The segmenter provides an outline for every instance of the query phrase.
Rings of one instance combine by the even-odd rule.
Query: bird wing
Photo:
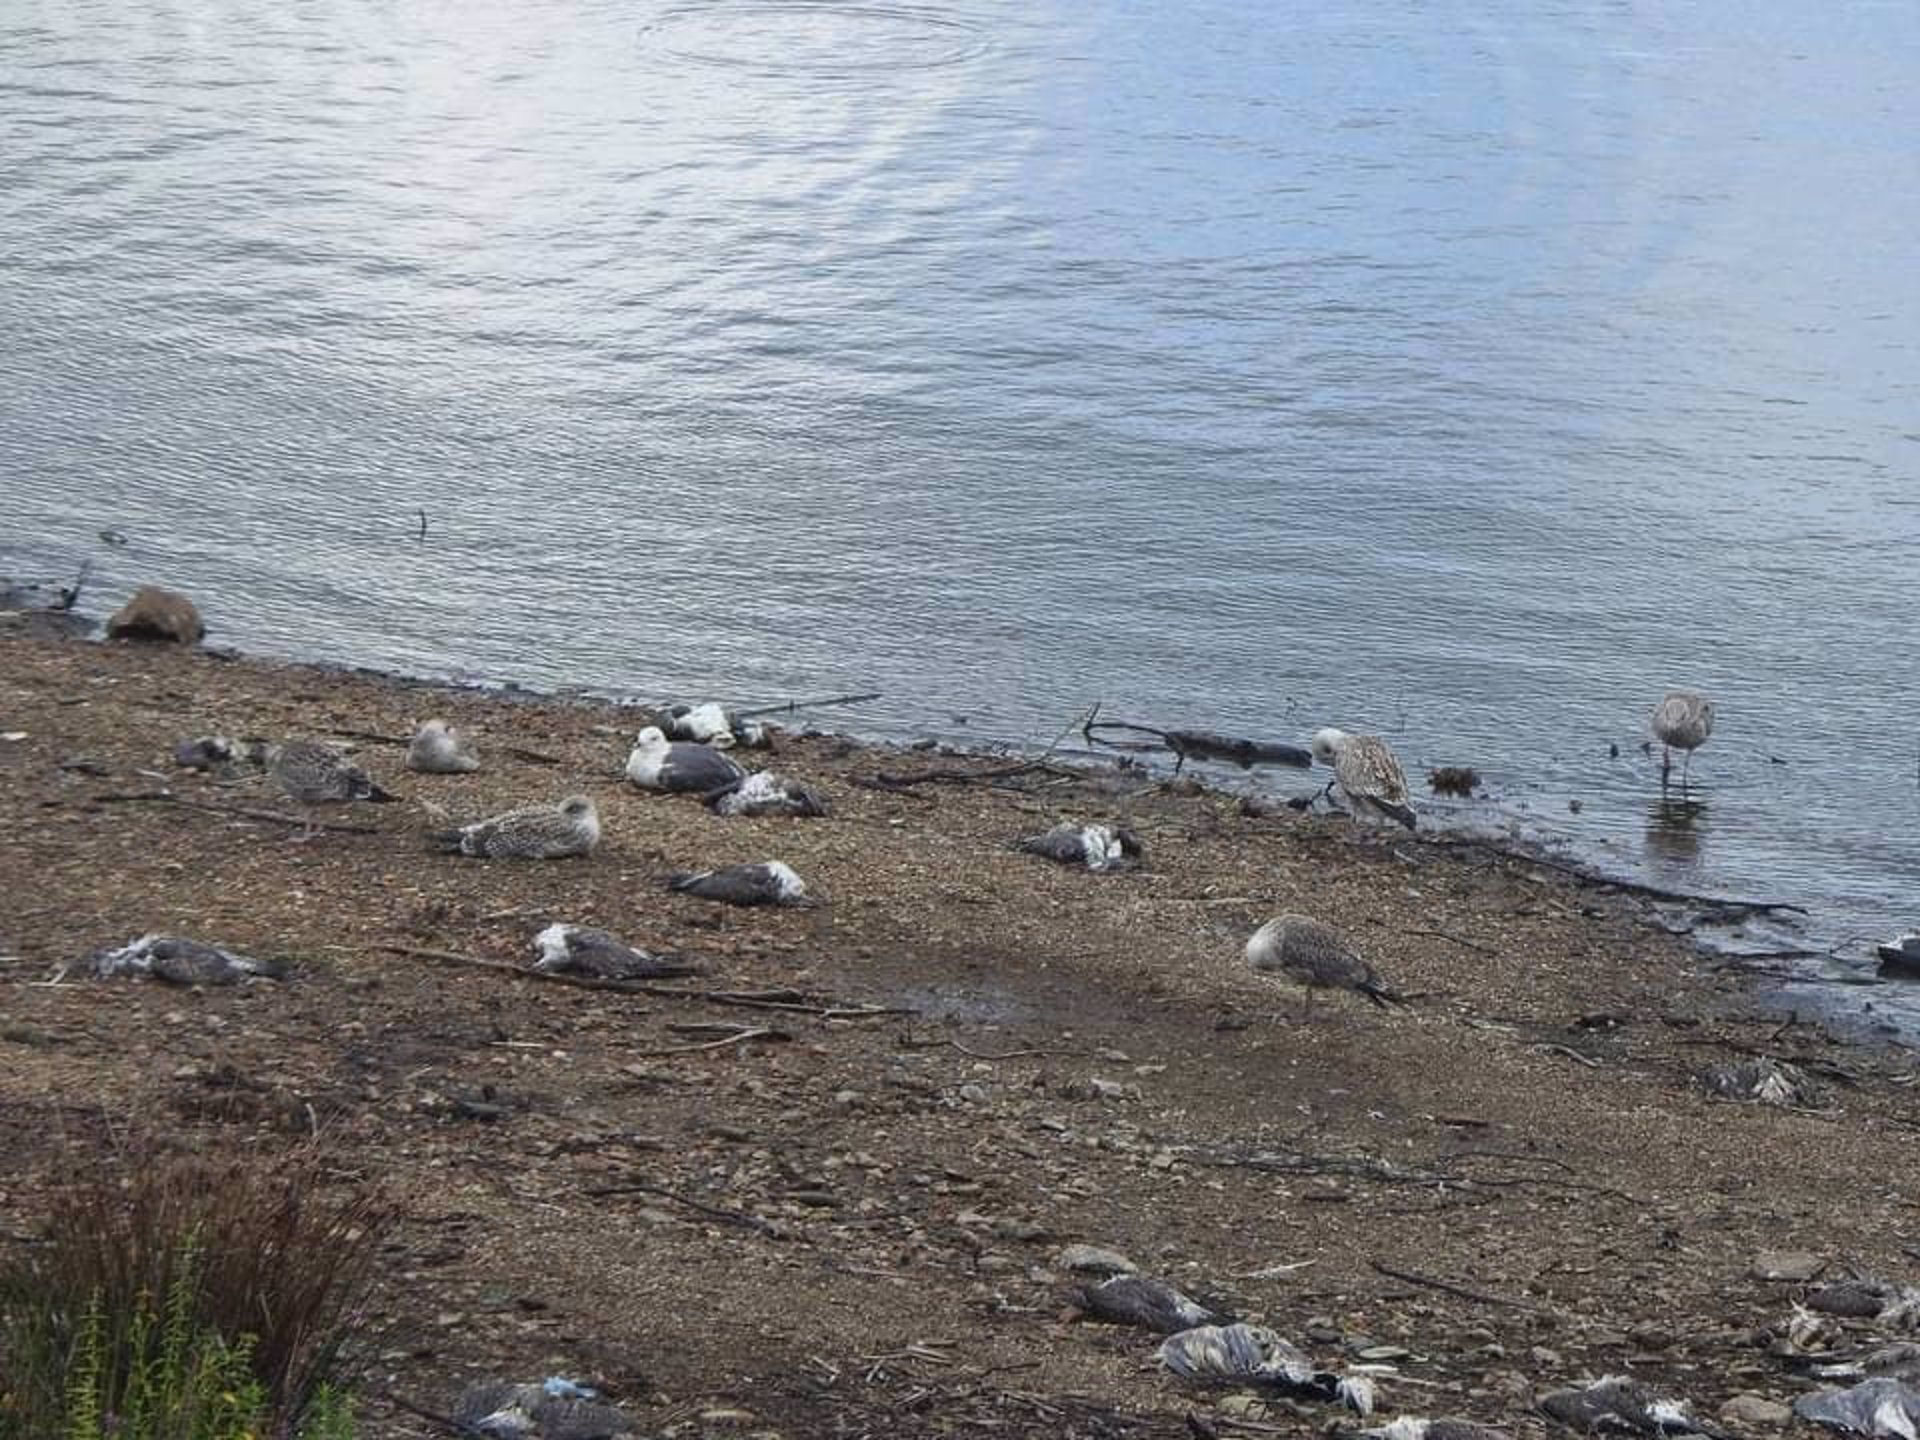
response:
[[[1361,736],[1352,738],[1342,749],[1336,767],[1336,776],[1348,794],[1404,806],[1409,796],[1406,777],[1397,759],[1385,742],[1374,736]]]

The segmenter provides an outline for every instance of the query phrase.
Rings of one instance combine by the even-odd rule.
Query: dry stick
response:
[[[1783,911],[1805,915],[1809,913],[1806,907],[1788,902],[1749,900],[1679,891],[1603,874],[1581,866],[1519,851],[1487,846],[1494,853],[1517,863],[1538,865],[1570,876],[1586,884],[1597,887],[1608,887],[1652,898],[1692,903],[1708,907],[1765,912]]]
[[[1430,936],[1442,939],[1480,953],[1488,955],[1498,955],[1497,950],[1478,942],[1437,929],[1414,929],[1403,933]]]
[[[1369,1260],[1370,1267],[1377,1273],[1406,1282],[1430,1288],[1481,1303],[1517,1309],[1534,1313],[1542,1313],[1541,1307],[1525,1302],[1475,1289],[1426,1275],[1389,1266],[1377,1260]]]
[[[751,718],[765,715],[791,713],[801,708],[815,708],[859,703],[880,699],[883,692],[862,693],[813,699],[792,701],[747,709],[737,709],[732,713],[739,718]]]
[[[757,1040],[786,1041],[793,1038],[785,1032],[770,1028],[749,1028],[728,1036],[707,1042],[656,1050],[630,1052],[637,1058],[663,1058],[712,1051]]]
[[[990,1061],[998,1061],[1035,1056],[1079,1056],[1085,1053],[1080,1051],[1038,1048],[1024,1048],[998,1053],[976,1051],[950,1038],[923,1039],[910,1034],[902,1037],[899,1043],[902,1049],[916,1049],[949,1047],[968,1057]]]
[[[582,1193],[589,1197],[600,1198],[629,1194],[649,1194],[672,1200],[694,1210],[712,1217],[743,1225],[763,1232],[772,1229],[768,1222],[756,1216],[708,1204],[671,1189],[647,1182],[630,1181],[615,1185],[591,1188]]]
[[[523,968],[513,963],[434,949],[384,942],[375,948],[386,952],[506,973],[514,976],[587,989],[701,1001],[729,1007],[760,1009],[812,1015],[828,1019],[852,1019],[894,1015],[917,1015],[921,1012],[914,1008],[820,1006],[806,1003],[798,991],[747,992],[719,990],[697,990],[641,981],[617,981]]]
[[[1012,778],[1023,774],[1038,773],[1073,779],[1084,778],[1077,772],[1042,761],[1030,761],[978,770],[944,768],[908,773],[878,772],[868,780],[855,779],[855,783],[882,790],[902,789],[924,783],[950,783],[959,784]]]
[[[249,807],[217,805],[180,796],[170,791],[107,793],[90,796],[87,800],[94,803],[167,803],[204,812],[299,827],[307,824],[304,819]],[[376,827],[345,823],[317,822],[313,828],[334,833],[369,834],[379,833]]]
[[[389,1390],[374,1390],[376,1396],[419,1418],[443,1427],[454,1434],[486,1440],[490,1433],[445,1414],[428,1409],[404,1398]]]
[[[411,738],[348,728],[335,728],[326,732],[332,735],[369,742],[399,747],[411,746]],[[516,746],[499,747],[500,752],[514,758],[545,765],[559,765],[564,763],[561,758],[539,751]]]

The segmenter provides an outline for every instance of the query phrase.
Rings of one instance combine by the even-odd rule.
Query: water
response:
[[[885,701],[832,719],[883,734],[1042,742],[1097,697],[1113,715],[1297,741],[1321,722],[1389,733],[1408,764],[1473,763],[1515,824],[1671,886],[1804,900],[1818,912],[1796,941],[1822,947],[1914,920],[1920,841],[1912,544],[1920,535],[1919,13],[1911,5],[1678,7],[1332,0],[1321,7],[853,4],[806,0],[510,5],[319,0],[131,7],[90,0],[12,0],[0,17],[0,417],[7,501],[0,573],[59,574],[91,554],[101,596],[150,579],[190,590],[229,645],[425,672],[749,700],[874,687]],[[1713,694],[1720,728],[1695,767],[1705,807],[1677,818],[1637,745],[1651,703],[1672,683]]]

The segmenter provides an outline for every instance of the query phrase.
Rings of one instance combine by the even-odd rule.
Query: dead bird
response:
[[[737,864],[699,872],[685,872],[668,875],[666,883],[668,889],[706,899],[739,906],[770,905],[800,905],[806,902],[805,886],[796,872],[782,862],[770,861],[757,864]]]
[[[1843,1390],[1831,1390],[1799,1397],[1793,1404],[1794,1413],[1803,1419],[1855,1434],[1899,1440],[1915,1440],[1920,1434],[1920,1391],[1898,1379],[1880,1375]]]
[[[1539,1409],[1550,1418],[1570,1428],[1591,1433],[1600,1430],[1622,1430],[1648,1435],[1702,1434],[1713,1440],[1731,1440],[1725,1432],[1692,1416],[1685,1401],[1659,1398],[1651,1388],[1629,1376],[1607,1376],[1579,1388],[1569,1388],[1549,1394],[1539,1402]]]
[[[1022,852],[1040,855],[1061,864],[1082,865],[1090,871],[1101,872],[1127,868],[1144,860],[1144,847],[1137,835],[1127,829],[1098,824],[1082,826],[1064,823],[1044,833],[1020,839],[1016,848]]]
[[[598,845],[602,831],[594,803],[590,797],[574,794],[553,805],[537,805],[516,809],[450,830],[433,833],[429,838],[444,852],[489,859],[540,860],[587,855]]]
[[[186,738],[175,744],[171,755],[176,766],[201,771],[228,770],[240,765],[264,765],[267,759],[268,741],[254,737],[239,738],[214,734]]]
[[[1470,1421],[1447,1418],[1436,1419],[1402,1416],[1383,1427],[1359,1431],[1370,1440],[1511,1440],[1505,1432]]]
[[[1824,1378],[1876,1377],[1896,1380],[1908,1385],[1920,1385],[1920,1345],[1913,1342],[1897,1342],[1879,1347],[1855,1360],[1815,1367],[1814,1373]]]
[[[1428,777],[1429,789],[1436,794],[1464,797],[1471,797],[1481,781],[1477,771],[1468,766],[1440,766],[1429,770]]]
[[[416,772],[446,774],[469,773],[480,769],[480,759],[465,736],[447,722],[438,718],[425,721],[416,729],[410,740],[405,767]]]
[[[718,748],[765,748],[769,738],[765,727],[756,721],[744,718],[713,701],[700,704],[672,704],[657,711],[657,723],[668,740],[696,742]]]
[[[1910,1333],[1920,1331],[1920,1290],[1911,1285],[1863,1277],[1837,1281],[1824,1285],[1807,1297],[1804,1308],[1824,1314],[1860,1318],[1870,1317],[1881,1330]]]
[[[1304,1014],[1310,1014],[1313,992],[1320,988],[1344,989],[1362,995],[1383,1008],[1390,1003],[1404,1003],[1402,997],[1329,926],[1309,917],[1288,913],[1268,921],[1248,941],[1245,948],[1246,961],[1257,974],[1281,974],[1305,988]]]
[[[703,801],[720,816],[769,816],[824,817],[831,813],[827,801],[810,787],[770,770],[764,770],[748,775],[706,795]]]
[[[639,731],[625,767],[626,778],[640,788],[671,793],[695,793],[706,795],[741,782],[749,772],[719,751],[705,744],[669,741],[658,727],[649,726]]]
[[[1316,760],[1333,768],[1335,778],[1327,785],[1330,792],[1336,785],[1356,818],[1385,818],[1414,830],[1417,820],[1411,805],[1405,774],[1390,747],[1377,736],[1350,734],[1329,726],[1314,733],[1310,747]]]
[[[1201,1384],[1257,1388],[1299,1399],[1342,1404],[1363,1417],[1371,1414],[1376,1400],[1372,1378],[1359,1374],[1344,1376],[1316,1368],[1303,1352],[1267,1328],[1238,1323],[1222,1326],[1200,1326],[1170,1336],[1157,1351],[1160,1363],[1182,1379]]]
[[[1905,934],[1891,941],[1877,944],[1876,951],[1883,973],[1904,976],[1920,976],[1920,934]]]
[[[287,969],[282,962],[259,960],[188,938],[148,933],[117,949],[101,950],[89,958],[95,976],[148,975],[168,983],[186,986],[225,986],[251,979],[281,979]]]
[[[1168,1282],[1130,1272],[1078,1288],[1073,1295],[1075,1305],[1098,1321],[1148,1329],[1163,1334],[1172,1334],[1202,1326],[1232,1324],[1235,1317],[1220,1306],[1192,1298]]]
[[[533,940],[539,955],[532,968],[541,972],[577,974],[600,979],[623,980],[679,977],[698,973],[698,967],[661,958],[626,944],[604,929],[558,922],[545,927]]]
[[[300,838],[311,838],[315,831],[314,807],[363,801],[386,804],[400,798],[377,784],[364,769],[349,760],[340,749],[317,741],[295,740],[270,747],[267,753],[268,774],[275,784],[294,801],[307,809],[307,823]]]
[[[1730,1100],[1804,1109],[1820,1109],[1826,1106],[1826,1093],[1797,1067],[1789,1063],[1761,1057],[1705,1070],[1699,1077],[1700,1084],[1710,1093]]]
[[[478,1384],[463,1392],[452,1408],[451,1417],[462,1431],[498,1440],[613,1440],[633,1433],[633,1423],[619,1408],[599,1402],[596,1392],[555,1378],[541,1385],[498,1382]]]

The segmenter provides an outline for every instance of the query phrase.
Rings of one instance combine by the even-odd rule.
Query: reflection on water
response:
[[[1909,703],[1920,686],[1909,557],[1920,532],[1920,269],[1909,262],[1920,219],[1920,31],[1910,7],[1555,6],[1344,0],[1289,10],[1208,0],[1154,6],[553,0],[539,5],[9,0],[0,12],[0,414],[8,505],[0,569],[66,577],[89,556],[99,597],[151,580],[191,591],[225,644],[403,669],[764,703],[811,693],[884,691],[846,723],[884,734],[1044,744],[1095,699],[1144,722],[1297,742],[1323,724],[1388,734],[1408,769],[1471,763],[1525,818],[1627,867],[1686,866],[1688,887],[1806,898],[1834,937],[1896,927],[1920,854]],[[1647,713],[1675,685],[1711,694],[1721,723],[1692,766],[1713,832],[1648,825]]]
[[[1644,840],[1647,856],[1659,865],[1695,872],[1695,879],[1699,880],[1707,829],[1705,825],[1706,801],[1696,798],[1681,799],[1674,795],[1664,795],[1648,806]]]

